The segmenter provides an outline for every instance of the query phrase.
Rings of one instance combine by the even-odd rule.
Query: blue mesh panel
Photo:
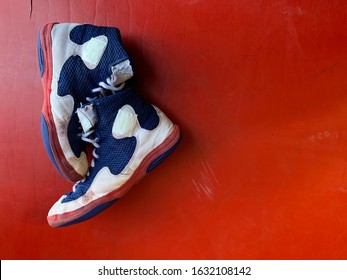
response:
[[[81,152],[85,150],[85,143],[81,138],[79,132],[81,132],[81,129],[79,129],[80,125],[78,117],[76,113],[74,113],[71,117],[71,119],[68,125],[67,132],[69,142],[72,150],[74,154],[78,157],[80,156]]]
[[[106,65],[105,60],[101,60],[101,61],[98,67],[92,70],[87,68],[82,60],[79,56],[71,56],[66,62],[62,68],[60,76],[58,83],[58,95],[61,96],[71,95],[74,98],[76,106],[81,102],[86,103],[86,97],[92,95],[91,90],[97,87],[99,82],[104,80],[111,75],[111,71],[109,69]]]
[[[138,115],[139,122],[142,128],[150,130],[156,128],[159,123],[159,118],[153,106],[147,103],[129,88],[115,94],[97,99],[94,102],[97,118],[97,124],[95,130],[95,136],[99,138],[99,142],[100,148],[96,149],[99,158],[95,160],[95,167],[90,169],[90,174],[84,182],[80,182],[76,187],[76,191],[68,194],[66,198],[61,202],[65,203],[74,200],[85,194],[89,188],[96,175],[103,167],[108,166],[113,175],[116,175],[120,173],[128,163],[132,156],[136,147],[136,137],[130,137],[122,139],[115,139],[112,135],[112,125],[120,108],[127,104],[131,105],[135,110]]]
[[[132,100],[127,104],[130,104],[138,115],[138,118],[140,125],[143,129],[152,130],[158,126],[159,122],[159,116],[158,116],[156,111],[153,106],[147,103],[135,93],[131,91]]]
[[[92,88],[96,87],[100,79],[98,72],[94,71],[93,72],[86,68],[82,60],[77,56],[68,59],[64,65],[61,72],[60,79],[58,82],[58,95],[62,96],[71,95],[74,99],[74,107],[73,112],[75,112],[81,101],[84,104],[86,101],[86,97],[92,95]],[[79,124],[77,115],[78,114],[74,113],[71,117],[67,130],[67,134],[71,148],[75,156],[79,157],[85,146],[81,139],[78,135],[81,131],[79,128]],[[90,77],[88,79],[85,77]]]
[[[81,45],[90,40],[91,38],[99,36],[104,35],[108,38],[108,43],[104,55],[106,59],[110,66],[118,63],[127,59],[129,59],[128,55],[123,47],[120,33],[118,29],[114,27],[105,27],[95,26],[87,24],[83,24],[85,25],[80,25],[75,27],[70,33],[70,39],[77,44]]]
[[[115,112],[114,118],[117,114],[119,109],[125,105],[128,104],[133,107],[135,111],[138,116],[139,123],[141,127],[148,130],[152,130],[158,126],[159,122],[159,117],[156,112],[153,106],[144,101],[139,95],[134,92],[132,88],[128,88],[124,90],[115,94],[115,96],[109,96],[106,98],[101,98],[96,100],[95,103],[102,107],[112,107],[107,110],[114,110]],[[99,118],[104,118],[105,116],[104,114],[100,114]],[[112,99],[112,102],[108,101]]]
[[[100,140],[105,138],[110,137],[115,140],[112,135],[112,125],[115,118],[120,108],[127,104],[133,107],[135,111],[138,115],[138,119],[141,127],[148,130],[153,130],[158,126],[159,122],[159,117],[156,112],[156,111],[152,105],[147,103],[138,95],[130,88],[121,91],[116,93],[112,95],[101,98],[96,99],[94,102],[96,110],[97,120],[97,127],[96,131],[100,136]]]

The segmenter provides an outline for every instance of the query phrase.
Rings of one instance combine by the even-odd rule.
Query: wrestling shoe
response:
[[[128,55],[123,47],[120,32],[116,27],[101,27],[88,24],[49,23],[40,30],[38,40],[38,62],[44,90],[44,99],[41,117],[41,129],[44,145],[51,160],[59,172],[68,180],[75,182],[83,178],[88,170],[88,163],[85,151],[85,144],[81,139],[80,135],[82,131],[76,114],[74,114],[81,103],[85,103],[96,94],[104,94],[104,88],[111,90],[122,90],[125,81],[131,78],[133,74]]]
[[[128,88],[120,92],[96,99],[89,104],[76,110],[83,129],[82,139],[94,145],[93,158],[87,176],[73,186],[72,191],[62,196],[49,211],[47,219],[51,227],[61,227],[81,222],[92,217],[107,208],[120,198],[145,175],[151,171],[177,147],[181,139],[179,127],[175,125],[156,107],[146,102],[130,88]]]

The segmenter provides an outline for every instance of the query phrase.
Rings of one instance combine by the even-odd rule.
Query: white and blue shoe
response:
[[[65,194],[53,205],[48,214],[47,220],[51,227],[59,227],[71,225],[91,218],[111,205],[126,193],[129,189],[167,157],[178,145],[181,139],[179,127],[170,121],[161,110],[145,101],[130,88],[96,99],[89,104],[77,109],[77,114],[84,131],[82,139],[94,145],[93,158],[87,176],[73,186],[72,192]]]
[[[96,91],[101,91],[109,87],[113,90],[119,90],[123,88],[125,81],[131,78],[133,74],[128,55],[123,47],[119,29],[112,27],[101,27],[88,24],[54,23],[49,23],[40,29],[38,41],[38,56],[39,66],[44,92],[44,100],[41,117],[41,131],[46,150],[51,160],[60,173],[68,180],[75,182],[83,178],[88,170],[88,163],[85,151],[85,146],[80,136],[81,131],[78,118],[74,113],[81,103],[85,103],[87,99],[93,97]]]

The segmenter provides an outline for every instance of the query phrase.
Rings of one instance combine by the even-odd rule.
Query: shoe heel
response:
[[[175,130],[173,132],[169,137],[170,138],[169,143],[165,143],[163,144],[167,146],[166,149],[166,150],[153,160],[148,166],[146,170],[146,172],[147,174],[157,167],[160,163],[166,159],[174,150],[178,147],[182,140],[182,136],[177,126],[175,126]]]

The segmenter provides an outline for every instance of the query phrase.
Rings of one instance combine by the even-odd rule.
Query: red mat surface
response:
[[[73,1],[33,0],[33,12],[30,20],[30,1],[1,1],[0,18],[0,90],[1,94],[0,145],[0,259],[347,259],[347,101],[347,1],[249,1],[163,0]],[[46,154],[41,138],[39,120],[43,96],[36,55],[36,40],[39,27],[51,21],[88,23],[115,26],[121,30],[125,45],[133,59],[137,78],[136,86],[143,96],[158,106],[180,126],[184,136],[181,146],[174,154],[130,191],[123,199],[93,219],[67,228],[53,229],[47,225],[46,216],[51,205],[64,193],[70,191],[72,185],[58,174]]]

